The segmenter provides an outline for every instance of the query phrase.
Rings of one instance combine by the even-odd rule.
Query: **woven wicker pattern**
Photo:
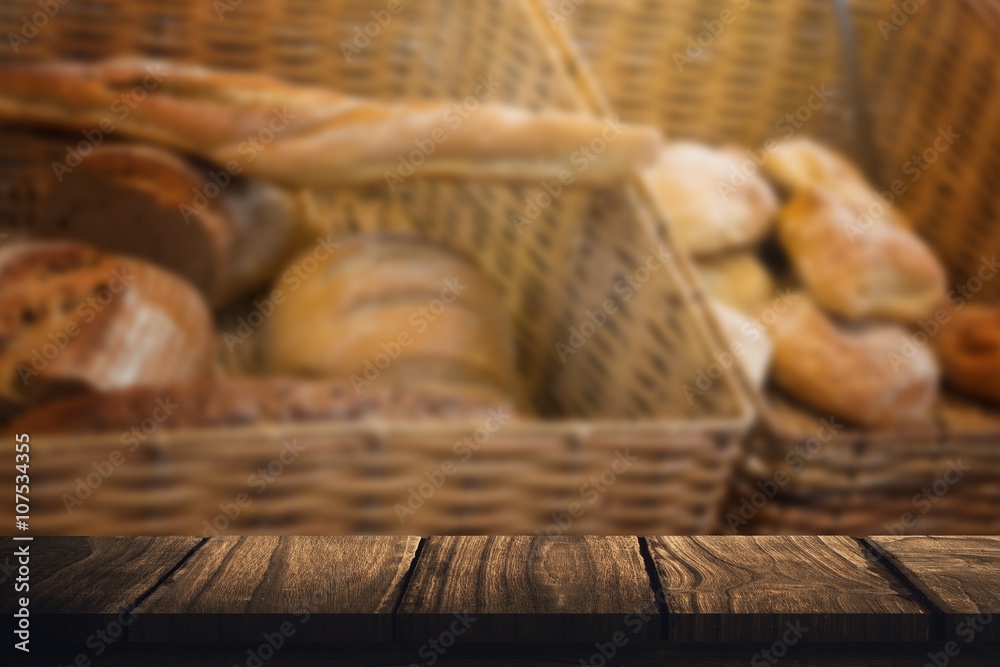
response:
[[[882,190],[902,178],[908,189],[896,202],[944,259],[955,284],[965,285],[1000,247],[997,193],[1000,189],[1000,94],[996,40],[1000,32],[1000,4],[975,0],[919,4],[918,11],[893,14],[902,3],[892,0],[852,0],[849,5],[863,98],[854,96],[834,0],[758,0],[746,3],[729,0],[588,0],[582,3],[547,0],[549,21],[566,28],[617,113],[626,119],[658,124],[668,136],[759,149],[766,140],[786,137],[790,126],[780,120],[806,103],[815,86],[825,87],[831,97],[795,130],[795,136],[815,136],[876,170],[869,175]],[[908,532],[990,532],[998,527],[994,509],[1000,496],[999,461],[991,451],[1000,439],[1000,417],[961,399],[946,395],[936,409],[933,431],[891,435],[840,431],[802,472],[790,471],[785,458],[818,432],[820,416],[792,406],[780,394],[770,393],[760,404],[767,428],[751,445],[732,510],[780,471],[792,477],[740,532],[879,534],[905,511],[917,512],[912,499],[942,474],[941,463],[952,456],[975,467]],[[913,157],[934,146],[941,130],[952,126],[962,137],[914,180]],[[859,120],[869,118],[876,164],[868,165]],[[985,283],[977,300],[1000,296],[1000,280]]]
[[[393,509],[453,455],[454,444],[480,424],[458,432],[450,426],[352,436],[336,425],[312,430],[304,456],[227,526],[228,532],[274,532],[519,533],[549,530],[556,516],[578,501],[588,509],[561,531],[577,533],[699,533],[713,530],[737,451],[736,437],[750,416],[741,393],[727,377],[691,403],[681,392],[713,358],[708,326],[672,260],[661,257],[664,241],[651,232],[659,223],[629,189],[600,192],[571,189],[546,201],[543,185],[518,188],[457,182],[423,182],[414,177],[390,195],[383,188],[316,193],[316,214],[327,217],[336,231],[410,228],[474,255],[501,285],[515,328],[519,371],[539,411],[554,421],[506,425],[404,524]],[[266,71],[291,79],[388,99],[445,97],[463,101],[491,74],[502,83],[492,99],[531,108],[597,110],[598,102],[535,3],[505,0],[406,3],[384,26],[370,23],[387,3],[304,0],[244,0],[219,17],[216,11],[224,2],[82,0],[68,4],[16,56],[0,45],[1,57],[18,59],[89,58],[138,53],[231,68]],[[74,494],[77,477],[121,447],[118,438],[39,441],[35,446],[33,528],[43,532],[205,532],[202,524],[247,487],[248,476],[279,454],[282,441],[298,432],[294,428],[246,433],[157,435],[128,456],[130,460],[70,515],[63,507],[62,493]],[[0,136],[0,222],[25,227],[55,189],[50,163],[80,138],[25,134],[9,129]],[[561,361],[556,349],[612,298],[620,311]],[[591,502],[581,489],[628,448],[641,458]],[[616,282],[635,274],[653,254],[662,262],[629,298],[609,290]],[[17,29],[31,2],[0,2],[0,32]],[[374,36],[355,52],[355,35],[367,28]],[[530,219],[519,234],[513,220]]]

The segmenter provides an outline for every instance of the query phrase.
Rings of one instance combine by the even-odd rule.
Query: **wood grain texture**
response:
[[[680,642],[748,642],[786,640],[791,643],[838,642],[920,642],[937,640],[935,612],[856,540],[846,537],[726,537],[652,537],[647,539],[668,611],[667,623],[669,640]]]
[[[944,633],[946,638],[957,641],[960,645],[975,642],[1000,642],[1000,536],[875,536],[866,538],[867,542],[883,556],[944,615]]]
[[[33,647],[50,643],[84,643],[94,632],[103,631],[118,642],[130,631],[133,619],[130,614],[133,605],[156,586],[159,581],[202,541],[197,537],[37,537],[31,541],[8,541],[10,554],[27,544],[29,548],[30,588],[27,593],[5,596],[4,614],[13,613],[15,600],[23,595],[29,598]]]
[[[426,542],[399,609],[397,619],[397,640],[418,642],[485,641],[554,642],[651,641],[659,638],[661,628],[654,597],[636,539],[629,537],[431,537]]]
[[[394,638],[392,617],[420,540],[416,537],[292,537],[252,536],[212,538],[137,609],[138,616],[131,639],[146,642],[188,641],[259,643],[265,633],[279,633],[286,643],[352,641],[390,641]]]

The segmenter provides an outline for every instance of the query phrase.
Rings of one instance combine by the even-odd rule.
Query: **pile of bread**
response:
[[[754,384],[761,388],[768,382],[803,406],[861,427],[891,429],[918,426],[931,419],[942,379],[977,398],[1000,402],[1000,309],[973,304],[956,291],[948,291],[946,271],[899,211],[886,205],[856,167],[840,155],[812,140],[797,139],[771,145],[761,165],[743,152],[684,142],[667,145],[656,165],[644,174],[681,247],[690,254],[730,348]]]
[[[448,122],[449,102],[388,103],[284,83],[265,76],[229,73],[176,64],[128,59],[102,63],[0,64],[0,121],[76,133],[100,127],[114,139],[86,149],[79,164],[56,166],[57,185],[24,240],[0,245],[0,419],[31,433],[124,431],[175,404],[158,429],[294,420],[474,416],[500,406],[523,415],[528,407],[516,379],[514,347],[499,287],[470,258],[416,236],[388,233],[336,239],[327,220],[318,219],[312,187],[378,185],[420,141],[437,140],[436,150],[422,158],[418,177],[537,182],[561,177],[576,150],[600,135],[605,123],[586,115],[527,111],[488,103],[456,125]],[[611,185],[653,161],[662,141],[650,128],[627,128],[578,179],[583,185]],[[218,350],[230,355],[253,349],[252,379],[229,377],[219,370]],[[140,85],[148,94],[124,117],[112,115],[121,92]],[[240,329],[227,329],[225,313],[251,303]]]

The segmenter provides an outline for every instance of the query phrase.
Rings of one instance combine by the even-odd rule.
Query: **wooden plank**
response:
[[[116,642],[125,639],[134,619],[129,613],[133,605],[156,586],[159,581],[202,541],[197,537],[36,537],[31,541],[9,541],[11,554],[28,546],[30,575],[28,592],[5,595],[4,614],[13,613],[16,599],[28,596],[32,647],[56,642],[86,644],[97,631]],[[96,641],[105,642],[99,636]]]
[[[433,641],[442,646],[458,641],[493,642],[649,641],[658,639],[661,627],[655,601],[636,537],[538,537],[524,536],[478,537],[436,537],[428,538],[397,614],[397,640],[420,643]]]
[[[669,640],[677,642],[766,642],[781,640],[788,643],[819,642],[923,642],[937,640],[935,612],[856,540],[846,537],[810,537],[730,536],[722,537],[652,537],[647,540],[668,611],[667,622]]]
[[[618,667],[750,667],[756,666],[797,667],[922,667],[938,665],[949,667],[997,667],[997,654],[986,646],[969,646],[956,656],[946,656],[943,643],[927,644],[802,645],[793,647],[780,660],[771,653],[772,645],[727,644],[684,646],[667,643],[634,643],[612,653],[607,647],[603,653],[593,642],[588,644],[494,644],[474,643],[453,646],[441,654],[427,654],[427,646],[396,643],[301,645],[284,647],[270,659],[251,660],[248,650],[253,651],[259,646],[198,646],[131,644],[115,647],[93,664],[106,667],[206,667],[259,665],[263,667],[407,667],[471,667],[571,667],[604,665]],[[71,665],[75,656],[68,648],[65,652],[47,651],[31,656],[40,665]]]
[[[1000,642],[1000,536],[877,536],[867,538],[867,542],[881,554],[944,615],[944,634],[947,639],[957,641],[960,645],[972,642]]]
[[[134,641],[153,642],[189,641],[259,643],[266,633],[282,643],[354,641],[390,641],[393,637],[392,613],[402,594],[404,583],[419,543],[418,537],[291,537],[251,536],[212,538],[137,609],[139,615],[131,636]]]

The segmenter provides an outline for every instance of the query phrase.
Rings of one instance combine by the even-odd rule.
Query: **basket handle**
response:
[[[852,21],[851,0],[832,0],[837,21],[843,55],[843,64],[850,93],[853,103],[854,117],[853,130],[851,138],[856,159],[860,161],[870,180],[877,184],[882,174],[881,167],[874,145],[874,138],[868,104],[861,75],[856,36]]]

